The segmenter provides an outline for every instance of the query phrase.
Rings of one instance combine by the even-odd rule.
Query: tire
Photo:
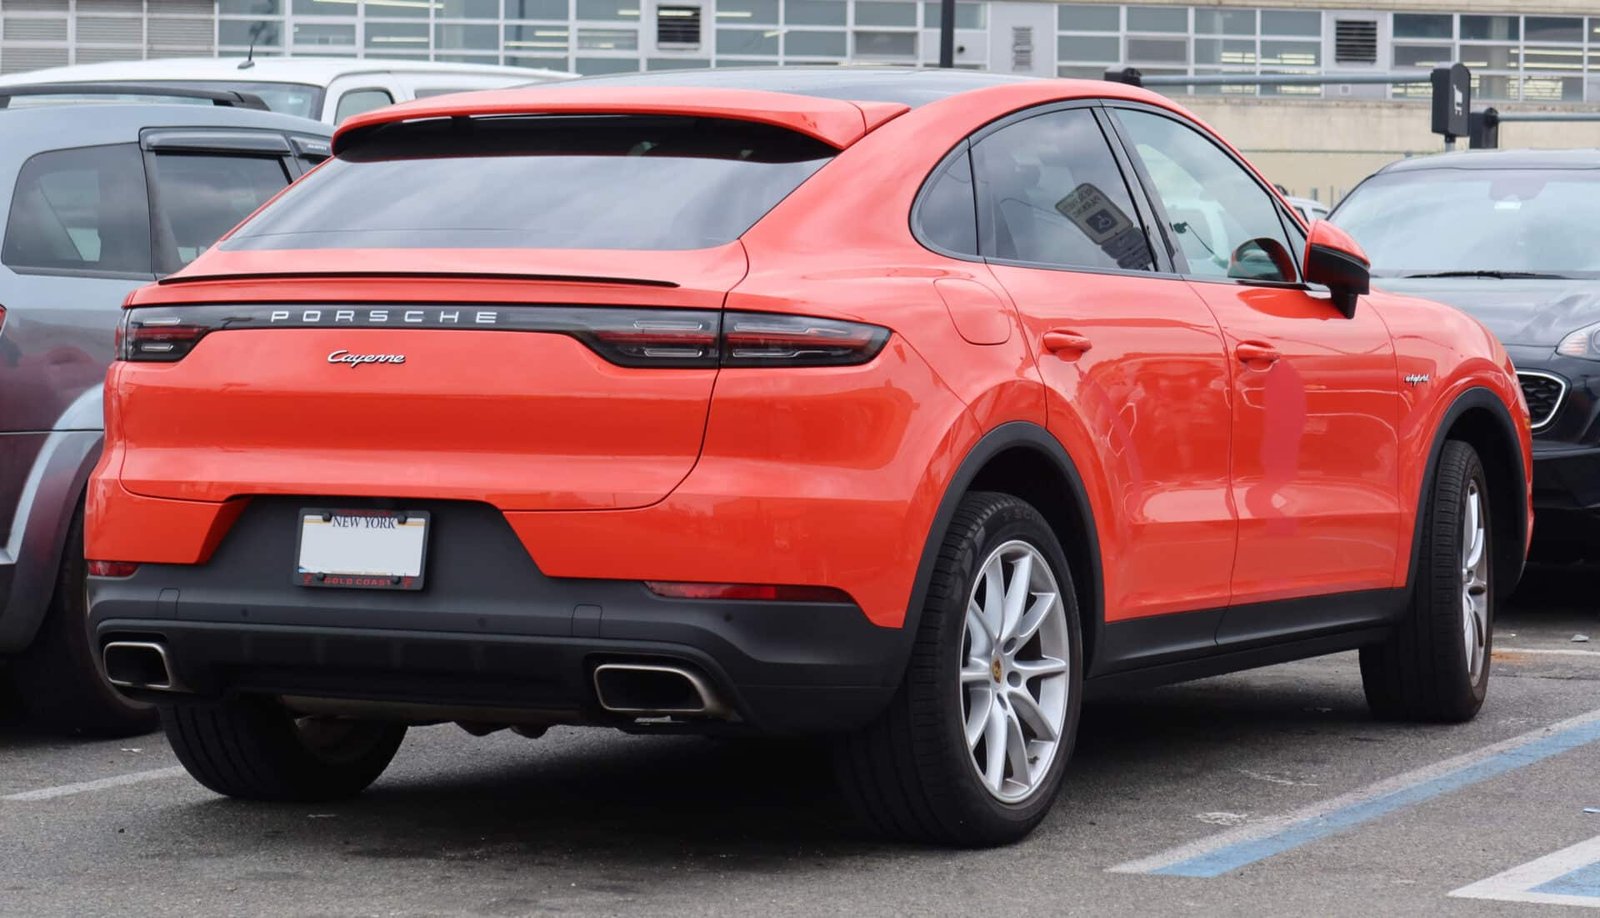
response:
[[[213,703],[160,707],[161,720],[169,742],[182,765],[197,781],[221,795],[252,800],[313,802],[347,798],[360,793],[381,775],[395,755],[407,729],[402,725],[318,717],[297,718],[276,702],[260,698],[244,697]]]
[[[1463,722],[1474,718],[1485,700],[1490,672],[1495,604],[1493,534],[1488,484],[1481,461],[1471,445],[1453,440],[1445,442],[1425,511],[1409,610],[1386,642],[1361,649],[1360,660],[1363,685],[1370,709],[1381,719],[1430,722]],[[1468,552],[1468,530],[1479,533],[1476,552]]]
[[[159,720],[153,707],[126,699],[103,678],[88,623],[83,544],[83,511],[80,505],[70,526],[52,599],[32,644],[15,662],[13,675],[25,716],[36,725],[49,730],[105,737],[125,737],[155,731]]]
[[[962,847],[993,847],[1022,839],[1040,823],[1053,803],[1076,737],[1082,694],[1082,660],[1079,616],[1068,563],[1049,525],[1033,507],[1010,495],[979,492],[966,495],[955,513],[937,559],[906,672],[892,701],[873,723],[836,743],[835,766],[846,798],[866,821],[884,834],[910,840]],[[985,613],[997,600],[988,583],[999,582],[1001,607],[1023,569],[1014,559],[1030,554],[1029,585],[1018,600],[1024,613],[1001,612],[1001,640],[988,641],[987,618],[968,616],[969,602]],[[1021,739],[1002,748],[997,788],[990,737]],[[997,733],[979,712],[988,711],[1003,722]],[[1057,738],[1050,744],[1036,717],[1053,727]],[[1006,632],[1030,634],[1021,642],[1006,642]],[[1031,710],[1016,696],[1020,690],[1034,700]],[[1053,587],[1057,600],[1048,604],[1040,599]],[[969,743],[969,720],[980,738]]]

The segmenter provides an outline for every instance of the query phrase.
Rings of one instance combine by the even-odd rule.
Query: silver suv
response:
[[[188,93],[187,104],[39,104],[39,96],[0,89],[0,217],[5,218],[0,241],[0,678],[10,675],[27,714],[52,728],[109,735],[140,733],[156,726],[153,711],[120,698],[103,680],[89,650],[84,603],[82,522],[85,482],[99,455],[102,437],[101,393],[121,305],[128,292],[179,269],[328,152],[329,128],[318,122],[241,107],[237,94]]]

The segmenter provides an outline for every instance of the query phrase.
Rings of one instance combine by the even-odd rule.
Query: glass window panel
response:
[[[848,54],[847,34],[842,31],[818,31],[790,30],[784,37],[784,50],[786,55],[804,55],[843,58]]]
[[[498,0],[433,0],[436,19],[497,19],[500,13]]]
[[[1527,70],[1536,70],[1579,71],[1583,70],[1583,53],[1580,48],[1556,48],[1524,47],[1522,51],[1522,67]]]
[[[1393,48],[1393,65],[1398,67],[1431,69],[1440,66],[1448,66],[1453,62],[1454,54],[1451,45],[1408,45],[1396,44]]]
[[[857,0],[855,7],[855,24],[869,26],[916,26],[916,5],[895,0]]]
[[[436,50],[473,50],[498,52],[500,45],[499,25],[490,25],[441,24],[435,26],[434,35]]]
[[[540,69],[549,69],[565,71],[569,69],[568,59],[564,56],[552,57],[524,56],[509,56],[505,58],[505,65]]]
[[[1183,64],[1188,63],[1188,39],[1157,39],[1129,38],[1127,42],[1127,59],[1130,63]]]
[[[1254,35],[1256,30],[1256,10],[1215,9],[1195,9],[1194,14],[1194,31],[1199,34]]]
[[[1489,45],[1461,45],[1459,54],[1461,62],[1473,70],[1485,69],[1496,70],[1517,69],[1520,62],[1516,47]]]
[[[1449,39],[1454,37],[1453,24],[1453,17],[1446,14],[1413,14],[1395,13],[1393,20],[1393,34],[1395,38],[1436,38]]]
[[[584,75],[597,75],[630,72],[639,72],[639,61],[635,58],[584,58],[580,57],[575,60],[574,68],[577,73]]]
[[[1057,75],[1063,78],[1102,80],[1107,68],[1094,66],[1064,66],[1057,67]]]
[[[236,14],[250,16],[274,16],[283,14],[283,0],[219,0],[219,13],[223,15]]]
[[[292,0],[292,11],[297,15],[338,16],[350,16],[354,14],[355,10],[351,4],[337,0]]]
[[[737,25],[744,24],[776,24],[778,20],[778,0],[717,0],[715,18],[719,24]]]
[[[1176,32],[1182,33],[1189,31],[1188,10],[1182,7],[1145,7],[1129,6],[1127,10],[1127,31]]]
[[[532,19],[565,20],[569,17],[569,0],[505,0],[504,9],[506,19]]]
[[[1524,20],[1525,39],[1529,41],[1578,42],[1583,41],[1583,22],[1580,18],[1527,16]]]
[[[616,29],[579,29],[577,33],[577,46],[579,50],[604,50],[609,51],[638,50],[638,30]]]
[[[1524,78],[1522,89],[1523,101],[1554,102],[1582,102],[1584,94],[1584,80],[1582,76],[1560,77],[1537,76]]]
[[[89,147],[42,153],[27,160],[19,172],[0,255],[0,261],[15,268],[56,271],[102,271],[146,275],[153,274],[150,224],[143,163],[137,145]]]
[[[367,48],[393,52],[426,51],[429,43],[429,31],[426,23],[396,23],[368,21],[365,25],[365,44]]]
[[[960,156],[931,183],[914,216],[916,231],[924,243],[945,252],[975,256],[979,254],[977,239],[977,219],[971,169],[968,157]]]
[[[1263,10],[1261,14],[1260,30],[1263,35],[1317,36],[1322,34],[1322,17],[1319,12],[1303,11]]]
[[[779,51],[779,40],[777,30],[752,30],[719,28],[716,32],[716,51],[718,55],[733,54],[777,55]]]
[[[364,7],[368,17],[402,18],[413,19],[418,18],[428,18],[432,4],[411,0],[365,0]],[[353,11],[346,1],[343,13],[349,16]]]
[[[1320,67],[1322,44],[1318,42],[1262,40],[1260,62],[1262,66],[1281,67]]]
[[[962,3],[956,4],[956,29],[982,29],[986,27],[986,5],[982,3]],[[937,2],[923,2],[924,17],[923,24],[925,28],[937,29],[942,27],[942,5]]]
[[[785,22],[789,25],[846,25],[847,7],[843,0],[785,0]]]
[[[266,21],[220,20],[218,28],[218,40],[220,45],[246,47],[253,43],[256,47],[278,47],[282,45],[283,27],[281,22]]]
[[[1254,40],[1196,38],[1194,42],[1194,63],[1199,64],[1215,64],[1240,66],[1256,64],[1256,46]]]
[[[877,59],[890,58],[916,58],[916,33],[900,32],[856,31],[854,34],[855,56]]]
[[[1591,42],[1600,42],[1600,18],[1592,18],[1588,20],[1589,33]]]
[[[650,71],[663,71],[697,69],[705,69],[711,66],[710,61],[705,59],[675,58],[649,58],[646,63],[646,69]]]
[[[498,55],[487,54],[439,53],[432,56],[432,60],[440,62],[495,65],[499,63]],[[442,91],[434,90],[435,94],[444,94],[449,91]],[[457,89],[457,92],[466,90]]]
[[[1514,41],[1520,39],[1520,24],[1517,16],[1488,16],[1462,15],[1461,20],[1461,40]]]
[[[626,20],[637,21],[640,15],[639,10],[641,0],[577,0],[577,18],[587,20]]]
[[[1054,267],[1150,271],[1154,258],[1120,169],[1091,111],[1079,109],[1043,114],[1000,129],[973,146],[973,175],[977,189],[979,253],[987,257]]]
[[[342,47],[354,47],[356,41],[355,24],[309,22],[299,22],[295,24],[293,36],[295,45],[300,48],[311,46],[319,48]]]
[[[1080,62],[1097,61],[1116,64],[1120,59],[1120,39],[1115,36],[1060,36],[1058,40],[1058,62],[1071,64]]]
[[[1473,73],[1472,92],[1473,101],[1510,101],[1514,99],[1515,86],[1513,84],[1514,77],[1502,75],[1494,75]]]
[[[1067,31],[1083,31],[1116,32],[1120,31],[1120,9],[1114,5],[1097,5],[1063,4],[1057,8],[1058,28]]]
[[[371,89],[360,89],[347,92],[340,97],[336,108],[335,123],[339,123],[350,117],[390,105],[395,103],[389,92],[383,89],[375,88]]]
[[[544,25],[508,25],[506,31],[505,48],[507,52],[520,51],[550,52],[565,51],[569,45],[569,32],[566,26]]]
[[[1193,94],[1200,95],[1253,96],[1257,94],[1257,87],[1253,82],[1245,82],[1216,85],[1197,85],[1193,87]],[[1212,76],[1230,73],[1237,73],[1246,78],[1254,74],[1253,70],[1204,69],[1196,67],[1196,74]]]

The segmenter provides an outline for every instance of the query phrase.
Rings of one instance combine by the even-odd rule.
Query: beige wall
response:
[[[1375,101],[1312,101],[1248,98],[1232,99],[1178,97],[1178,101],[1210,124],[1235,145],[1272,180],[1286,186],[1291,193],[1333,203],[1365,176],[1395,159],[1443,151],[1442,138],[1429,132],[1430,109],[1426,103]],[[1600,122],[1586,123],[1513,123],[1500,126],[1500,146],[1544,148],[1600,147]],[[1539,111],[1538,106],[1516,105],[1516,112]],[[1457,148],[1467,147],[1463,137]]]

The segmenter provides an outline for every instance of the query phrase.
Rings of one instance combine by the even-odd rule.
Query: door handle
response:
[[[1264,363],[1270,365],[1280,359],[1281,355],[1279,351],[1268,344],[1252,341],[1245,341],[1238,344],[1235,349],[1235,354],[1240,361],[1249,364]]]
[[[1043,346],[1049,351],[1067,356],[1075,356],[1091,349],[1093,344],[1087,337],[1068,330],[1057,329],[1043,333]]]

